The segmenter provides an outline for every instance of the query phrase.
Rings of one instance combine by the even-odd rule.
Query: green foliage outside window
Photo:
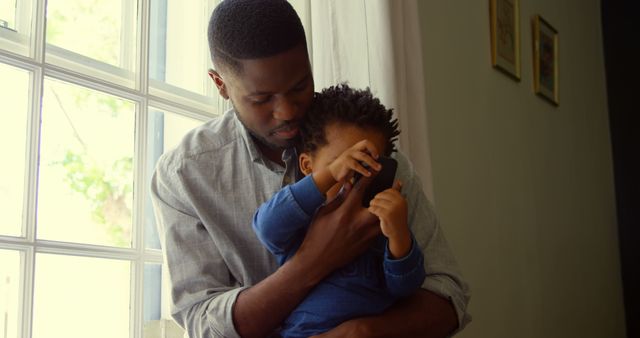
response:
[[[92,162],[86,153],[79,153],[67,150],[63,161],[59,163],[65,168],[66,172],[65,180],[73,190],[81,194],[91,203],[93,220],[104,225],[114,245],[121,246],[128,246],[131,236],[126,229],[130,229],[131,215],[131,209],[126,202],[131,200],[133,189],[132,179],[133,161],[131,157],[122,158],[114,162],[108,167],[104,168]]]

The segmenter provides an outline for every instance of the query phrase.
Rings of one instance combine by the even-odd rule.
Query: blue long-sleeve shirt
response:
[[[284,338],[306,337],[327,331],[345,321],[353,318],[380,313],[399,298],[407,295],[420,287],[425,277],[423,255],[412,236],[412,246],[410,251],[404,258],[392,259],[389,252],[386,238],[380,235],[366,252],[347,265],[335,271],[313,289],[284,322],[281,333]],[[276,258],[281,265],[285,262],[296,252],[303,240],[316,209],[324,203],[324,198],[309,175],[296,183],[285,187],[259,208],[254,216],[253,227],[259,239]]]

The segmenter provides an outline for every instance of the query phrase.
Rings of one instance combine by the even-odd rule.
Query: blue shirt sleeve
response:
[[[254,215],[252,226],[258,238],[269,251],[276,256],[279,264],[283,264],[287,259],[295,253],[302,241],[315,210],[324,202],[324,197],[320,192],[310,174],[299,181],[280,190],[268,201],[261,205]]]
[[[415,239],[412,234],[412,245],[410,251],[406,256],[398,259],[393,259],[390,254],[388,247],[388,242],[385,248],[384,263],[383,262],[385,279],[388,291],[393,295],[399,297],[404,297],[410,294],[414,291],[420,288],[426,276],[424,265],[424,259],[423,254],[417,244]]]

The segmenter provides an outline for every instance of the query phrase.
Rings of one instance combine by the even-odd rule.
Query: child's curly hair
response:
[[[353,89],[344,83],[324,89],[315,95],[311,107],[305,115],[301,125],[302,145],[303,151],[313,153],[319,148],[327,144],[325,132],[325,127],[332,123],[342,123],[353,124],[363,128],[372,128],[381,132],[387,141],[385,155],[389,155],[396,150],[394,143],[399,133],[397,119],[393,118],[392,109],[387,109],[374,97],[369,89],[359,90]]]

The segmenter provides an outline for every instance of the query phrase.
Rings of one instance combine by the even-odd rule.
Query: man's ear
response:
[[[312,161],[311,157],[309,153],[304,152],[300,154],[299,159],[299,167],[301,172],[306,176],[312,173]]]
[[[208,72],[209,77],[213,80],[218,90],[220,95],[225,99],[228,99],[229,97],[227,90],[227,86],[224,81],[221,75],[216,71],[212,69],[209,69]]]

